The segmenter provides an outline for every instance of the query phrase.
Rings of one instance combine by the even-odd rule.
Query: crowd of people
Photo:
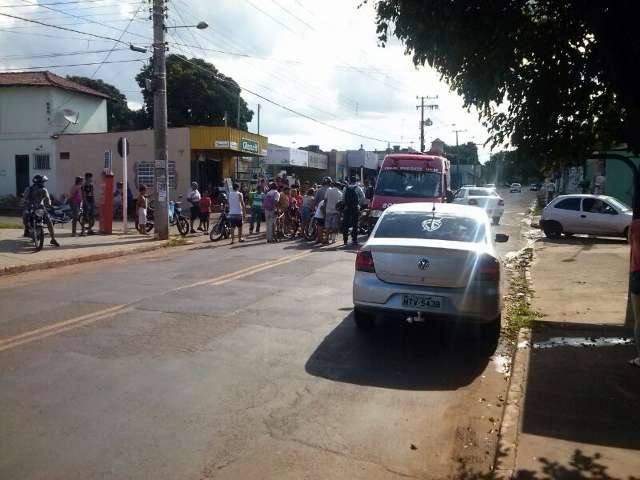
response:
[[[304,237],[313,221],[316,242],[326,245],[335,242],[338,235],[342,234],[344,245],[348,243],[350,235],[353,245],[358,243],[358,225],[361,210],[367,206],[372,194],[372,190],[365,181],[365,186],[358,185],[356,177],[351,177],[348,183],[335,181],[326,176],[319,185],[309,182],[293,187],[280,183],[263,181],[254,185],[250,189],[235,182],[231,191],[227,193],[217,192],[212,195],[206,190],[203,195],[199,190],[197,182],[193,182],[186,198],[190,205],[190,233],[201,231],[207,235],[209,228],[209,218],[213,204],[218,205],[226,212],[231,232],[231,241],[235,243],[236,233],[239,243],[244,241],[244,223],[248,219],[249,227],[248,235],[259,234],[264,223],[267,243],[274,243],[286,238]],[[199,221],[199,225],[195,228],[195,221]]]
[[[340,233],[346,246],[350,235],[353,245],[358,243],[358,225],[361,210],[367,206],[373,193],[369,184],[359,185],[355,176],[347,182],[335,181],[326,176],[320,183],[307,182],[291,187],[283,182],[268,182],[264,180],[249,187],[235,183],[229,192],[223,187],[208,189],[201,193],[197,182],[192,182],[186,197],[189,207],[189,232],[208,234],[211,228],[210,217],[215,210],[226,212],[231,232],[231,241],[235,243],[236,233],[239,243],[244,241],[244,225],[247,220],[249,224],[248,235],[259,234],[264,224],[266,232],[266,241],[271,244],[287,238],[308,237],[309,230],[315,232],[315,241],[324,245],[335,242]],[[92,173],[86,173],[83,177],[77,176],[67,195],[63,194],[58,204],[70,214],[71,236],[93,235],[96,215],[96,197]],[[122,215],[123,196],[127,195],[129,214],[135,219],[136,229],[143,234],[148,234],[146,227],[149,208],[149,194],[145,185],[139,185],[136,197],[118,181],[113,197],[114,219]],[[26,218],[28,209],[36,204],[45,206],[47,211],[54,205],[45,186],[48,177],[36,175],[31,186],[25,192],[24,236],[29,236]],[[58,246],[51,218],[48,213],[45,218],[53,246]]]

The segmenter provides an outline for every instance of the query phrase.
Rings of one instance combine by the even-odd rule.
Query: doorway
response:
[[[29,186],[30,182],[29,175],[29,155],[15,155],[16,188],[16,196],[21,196],[24,192]]]

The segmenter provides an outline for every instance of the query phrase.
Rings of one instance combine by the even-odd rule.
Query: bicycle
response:
[[[228,239],[231,234],[231,228],[226,211],[223,210],[218,221],[212,226],[209,236],[211,241],[217,241],[223,238]]]

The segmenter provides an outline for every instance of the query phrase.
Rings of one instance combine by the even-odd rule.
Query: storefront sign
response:
[[[258,154],[259,150],[259,146],[257,142],[253,140],[242,138],[240,144],[240,150],[253,153]]]
[[[215,148],[229,148],[230,144],[229,145],[229,141],[222,141],[216,140],[214,144],[215,146]]]

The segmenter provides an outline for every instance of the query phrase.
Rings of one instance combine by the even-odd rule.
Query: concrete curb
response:
[[[524,393],[527,369],[529,362],[531,333],[530,329],[521,329],[518,335],[509,382],[498,439],[494,469],[496,478],[505,480],[513,478],[516,462],[518,433],[520,425],[522,404]]]
[[[167,247],[166,242],[165,243],[129,249],[105,252],[82,256],[73,258],[56,260],[25,265],[21,265],[5,267],[0,270],[0,276],[3,276],[34,271],[43,270],[59,267],[85,263],[136,254],[145,253]]]

